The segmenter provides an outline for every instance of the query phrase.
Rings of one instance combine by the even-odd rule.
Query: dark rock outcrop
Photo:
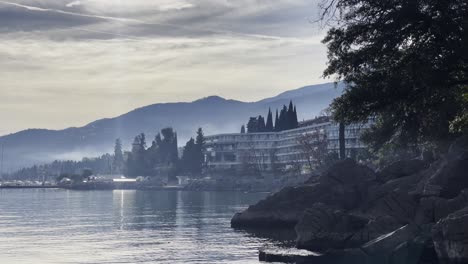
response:
[[[412,175],[417,173],[427,168],[428,168],[429,164],[422,160],[414,159],[412,160],[404,160],[395,162],[384,168],[384,169],[377,173],[377,181],[383,183],[396,179]]]
[[[446,157],[439,162],[437,171],[433,174],[425,181],[424,180],[423,185],[435,186],[439,186],[440,190],[439,195],[441,197],[450,199],[455,197],[459,194],[461,190],[468,188],[468,136],[457,140],[452,144]]]
[[[369,223],[369,219],[355,215],[347,214],[339,210],[334,210],[323,204],[314,204],[311,208],[306,210],[303,216],[295,228],[297,235],[297,247],[314,251],[323,251],[331,248],[340,249],[357,246],[356,240],[351,240],[354,234],[365,227]]]
[[[433,227],[432,234],[436,252],[442,264],[455,264],[468,263],[468,206],[466,208],[456,212],[441,220]]]
[[[262,227],[294,227],[299,221],[306,209],[311,207],[315,203],[322,203],[332,208],[338,208],[346,210],[350,210],[356,208],[366,199],[367,191],[372,184],[375,184],[375,173],[370,169],[363,165],[359,165],[352,160],[348,159],[337,163],[328,170],[328,172],[321,176],[317,183],[295,187],[289,187],[282,190],[251,206],[246,210],[240,213],[235,214],[231,221],[231,226],[237,228]]]
[[[318,255],[296,258],[290,255],[288,259],[301,263],[342,263],[437,264],[439,259],[443,263],[468,263],[468,138],[462,138],[453,143],[448,153],[430,164],[426,161],[411,160],[394,163],[377,173],[351,160],[343,160],[331,167],[317,179],[309,181],[307,185],[284,189],[233,217],[231,226],[250,227],[254,226],[261,227],[295,227],[297,247],[320,252]]]

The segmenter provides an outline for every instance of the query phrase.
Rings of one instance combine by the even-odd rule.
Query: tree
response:
[[[275,122],[275,126],[274,131],[278,132],[279,130],[280,132],[279,121],[279,117],[278,110],[276,110]]]
[[[271,132],[274,131],[273,120],[271,109],[271,107],[268,112],[266,124],[266,130],[267,132]]]
[[[343,80],[346,86],[344,94],[332,102],[332,109],[335,120],[346,123],[357,122],[365,122],[372,117],[376,122],[363,139],[378,150],[389,143],[404,147],[412,146],[426,142],[433,142],[441,146],[460,134],[462,130],[450,130],[451,126],[466,117],[466,102],[462,99],[468,88],[468,53],[466,49],[468,32],[468,5],[466,0],[446,0],[442,1],[422,0],[415,1],[401,0],[384,1],[364,0],[326,0],[323,4],[322,20],[327,21],[337,18],[338,22],[331,27],[323,41],[328,47],[328,66],[324,72],[324,76],[336,76],[337,80]]]
[[[118,137],[115,142],[114,152],[113,163],[113,172],[116,173],[123,173],[124,161],[122,149],[122,144],[120,139]]]
[[[258,121],[256,117],[250,117],[250,118],[247,124],[247,132],[249,133],[253,133],[258,132]]]
[[[197,134],[195,144],[195,151],[196,149],[195,155],[196,165],[194,173],[197,175],[201,175],[202,173],[203,168],[205,164],[205,148],[206,142],[202,128],[197,129]]]
[[[193,177],[193,173],[197,170],[196,157],[196,150],[195,141],[192,137],[186,144],[183,150],[182,159],[181,158],[182,164],[182,170],[186,173],[191,174]]]
[[[265,119],[264,120],[263,116],[259,115],[257,118],[257,131],[260,132],[266,132],[266,128]]]
[[[245,126],[243,124],[241,127],[241,131],[240,132],[241,134],[245,134],[246,132]]]
[[[321,133],[317,130],[310,133],[303,134],[298,138],[299,148],[303,158],[307,161],[307,164],[311,172],[315,169],[319,169],[328,164],[326,159],[328,154],[326,135]]]

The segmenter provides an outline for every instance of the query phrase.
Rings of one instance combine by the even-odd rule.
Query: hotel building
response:
[[[208,168],[212,170],[238,170],[246,164],[251,164],[259,167],[260,170],[268,170],[272,169],[274,165],[287,166],[294,164],[307,165],[307,160],[305,154],[300,142],[304,135],[315,135],[309,138],[319,141],[325,144],[328,152],[339,152],[339,124],[332,122],[327,116],[314,119],[301,122],[298,128],[279,132],[245,133],[220,134],[216,135],[206,136],[206,149],[205,156]],[[368,128],[370,124],[354,124],[345,127],[345,135],[346,155],[350,156],[366,146],[359,139],[362,130]]]

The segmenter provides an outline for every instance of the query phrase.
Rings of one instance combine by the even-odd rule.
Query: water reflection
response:
[[[40,190],[0,190],[0,263],[133,263],[137,262],[160,263],[257,263],[257,249],[272,239],[265,236],[230,229],[230,219],[234,213],[263,198],[265,194],[252,193],[220,192],[138,191],[130,190],[100,191]]]

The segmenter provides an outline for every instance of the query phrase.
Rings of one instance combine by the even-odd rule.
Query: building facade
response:
[[[206,136],[206,148],[205,157],[208,169],[215,170],[240,170],[246,166],[251,166],[257,169],[266,171],[274,169],[277,166],[308,165],[310,158],[307,157],[308,153],[304,148],[304,140],[315,141],[310,143],[318,145],[317,143],[323,144],[327,152],[339,152],[339,125],[333,122],[327,117],[323,117],[312,120],[305,121],[300,123],[299,128],[277,132],[247,133],[240,133],[222,134]],[[345,127],[345,136],[346,154],[351,157],[355,151],[365,148],[365,146],[359,139],[360,135],[364,129],[368,128],[369,124],[354,124]]]

